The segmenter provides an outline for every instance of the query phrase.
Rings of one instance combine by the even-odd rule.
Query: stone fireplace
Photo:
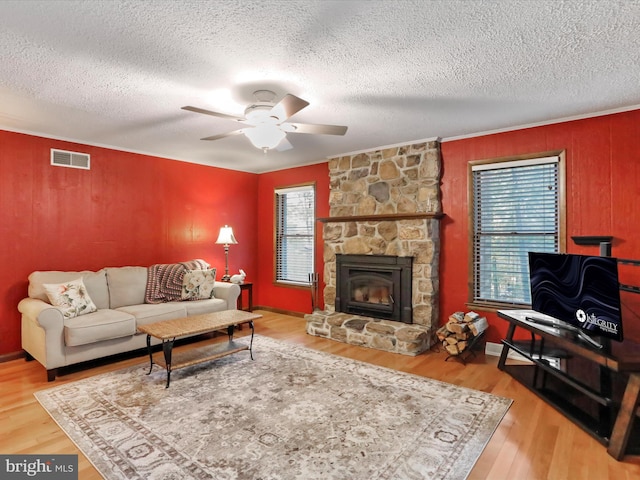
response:
[[[442,216],[440,197],[441,158],[439,140],[388,148],[331,159],[329,163],[330,187],[330,217],[318,219],[323,225],[324,253],[324,309],[306,315],[308,334],[325,337],[351,344],[411,355],[422,353],[430,347],[432,335],[438,325],[439,220]],[[340,275],[345,263],[353,270],[353,278],[345,284]],[[372,271],[368,271],[357,262],[368,263],[368,257],[372,260],[385,260]],[[411,265],[405,274],[403,285],[398,273],[407,264]],[[391,311],[398,300],[403,300],[400,313]],[[392,291],[397,285],[400,281],[400,290]]]

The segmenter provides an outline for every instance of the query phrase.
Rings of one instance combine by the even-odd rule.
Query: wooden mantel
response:
[[[406,213],[384,214],[363,215],[347,216],[321,217],[316,219],[318,222],[325,223],[354,222],[379,221],[415,220],[418,219],[427,219],[431,218],[436,219],[441,219],[445,214],[441,212],[421,212],[419,213]]]

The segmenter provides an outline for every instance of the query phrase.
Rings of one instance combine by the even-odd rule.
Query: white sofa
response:
[[[145,292],[147,285],[148,271],[147,267],[128,266],[104,268],[98,271],[65,272],[57,271],[37,271],[29,275],[28,297],[19,302],[18,308],[22,315],[22,348],[26,351],[28,359],[34,358],[46,368],[49,381],[55,380],[58,368],[146,347],[146,335],[137,332],[137,326],[159,321],[224,310],[235,310],[240,290],[239,285],[223,282],[214,282],[214,298],[199,300],[171,301],[162,303],[145,303]],[[94,312],[70,318],[64,318],[61,309],[50,304],[43,284],[56,284],[71,281],[82,277],[88,294],[98,310]],[[153,344],[160,343],[155,338]]]

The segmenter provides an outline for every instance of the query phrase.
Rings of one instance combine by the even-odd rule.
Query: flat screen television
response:
[[[529,252],[529,262],[530,282],[533,310],[550,316],[567,323],[578,333],[608,338],[618,341],[623,341],[623,332],[617,259],[611,257],[548,253]]]

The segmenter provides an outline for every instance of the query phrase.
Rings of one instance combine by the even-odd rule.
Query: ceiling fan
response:
[[[349,127],[343,126],[309,124],[286,122],[290,117],[309,105],[310,103],[292,94],[285,95],[278,103],[274,102],[276,95],[272,90],[258,90],[254,92],[255,102],[246,108],[243,117],[207,110],[191,106],[181,107],[185,110],[237,121],[248,126],[226,133],[202,138],[202,140],[216,140],[233,135],[244,134],[254,146],[265,151],[278,147],[278,150],[285,150],[292,147],[285,138],[287,133],[319,134],[334,135],[344,135]]]

